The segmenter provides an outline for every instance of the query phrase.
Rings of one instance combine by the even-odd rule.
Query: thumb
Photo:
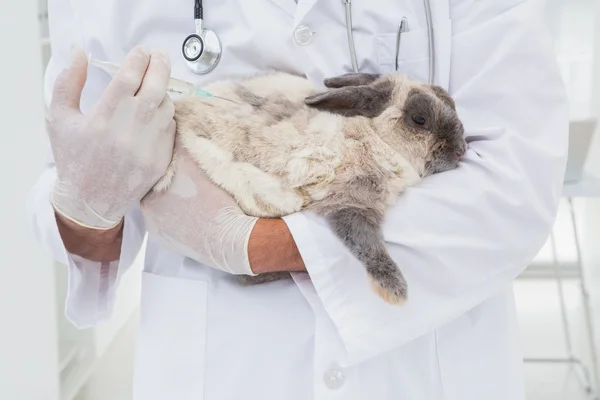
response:
[[[62,110],[80,111],[80,104],[81,96],[87,77],[88,59],[82,49],[74,46],[71,50],[70,61],[70,65],[63,71],[59,75],[56,79],[54,86],[50,109],[57,111]]]

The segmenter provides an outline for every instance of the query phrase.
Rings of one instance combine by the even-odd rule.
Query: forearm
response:
[[[286,223],[281,219],[259,219],[255,225],[250,235],[248,247],[248,253],[251,269],[256,274],[285,271],[296,272],[306,271],[304,263]]]
[[[55,213],[58,229],[65,247],[67,251],[91,261],[102,262],[109,262],[119,260],[120,256],[124,225],[123,221],[113,228],[105,231],[96,230],[82,227]]]

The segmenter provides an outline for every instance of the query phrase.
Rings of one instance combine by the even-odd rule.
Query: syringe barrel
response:
[[[172,93],[186,95],[193,95],[195,92],[195,88],[192,83],[181,80],[174,78],[170,78],[168,85],[167,91]],[[108,73],[113,78],[121,66],[117,64],[110,62],[97,60],[90,57],[89,60],[89,64],[97,67],[103,70]]]

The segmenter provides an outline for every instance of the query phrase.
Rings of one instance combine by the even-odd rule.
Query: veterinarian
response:
[[[218,35],[223,51],[215,68],[207,73],[193,73],[182,53],[182,41],[194,30],[193,1],[48,1],[53,55],[46,74],[50,151],[46,167],[30,197],[32,224],[39,238],[70,271],[66,315],[78,328],[90,327],[110,318],[120,278],[131,266],[148,231],[134,387],[135,400],[365,400],[524,400],[522,361],[512,283],[543,245],[554,221],[566,159],[568,128],[567,101],[540,2],[518,0],[355,0],[351,3],[352,33],[358,71],[370,73],[402,72],[427,83],[433,63],[434,83],[450,91],[464,124],[469,148],[459,168],[430,178],[402,195],[386,215],[384,233],[390,254],[400,266],[409,284],[408,302],[402,306],[387,305],[370,289],[364,269],[321,219],[306,211],[271,221],[246,217],[231,198],[207,181],[188,158],[169,192],[140,204],[147,190],[166,171],[174,144],[173,104],[166,93],[168,76],[200,83],[274,69],[305,75],[314,82],[354,70],[343,1],[311,0],[204,1],[203,24]],[[293,270],[295,279],[248,287],[239,286],[234,275]],[[120,74],[111,81],[101,70],[88,68],[86,53],[69,51],[74,43],[97,58],[122,64]],[[428,32],[435,38],[432,55]],[[399,23],[405,21],[398,41]]]

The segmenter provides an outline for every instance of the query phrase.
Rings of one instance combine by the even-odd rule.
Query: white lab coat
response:
[[[370,290],[364,270],[321,220],[308,212],[285,217],[310,274],[297,274],[294,280],[247,288],[238,287],[232,277],[167,250],[149,236],[143,276],[141,322],[135,367],[135,400],[364,400],[523,400],[522,360],[511,283],[543,245],[555,216],[566,158],[568,123],[566,96],[554,58],[551,39],[544,26],[542,5],[525,0],[431,0],[435,35],[436,83],[452,92],[466,128],[470,149],[459,169],[431,177],[402,196],[387,214],[384,231],[390,253],[402,268],[410,287],[409,302],[402,308],[386,305]],[[66,66],[71,42],[83,43],[95,58],[120,62],[134,45],[141,43],[170,53],[174,76],[199,83],[271,68],[304,74],[314,81],[351,71],[343,3],[335,0],[259,0],[204,0],[205,25],[217,31],[225,49],[218,68],[206,77],[189,73],[181,55],[181,42],[193,29],[193,0],[164,1],[160,0],[49,0],[53,57],[45,77],[48,97],[57,74]],[[144,222],[137,206],[126,215],[121,262],[99,265],[67,254],[59,237],[48,197],[56,171],[50,154],[46,169],[29,197],[34,229],[58,260],[69,265],[69,292],[65,314],[80,328],[96,324],[110,317],[118,281],[134,260],[145,235]],[[428,74],[427,34],[423,0],[356,0],[352,2],[356,51],[361,72],[387,72],[394,69],[397,25],[406,15],[410,30],[401,37],[400,70],[426,81]],[[90,69],[81,109],[88,111],[109,80],[100,70]],[[313,35],[294,33],[306,25]]]

